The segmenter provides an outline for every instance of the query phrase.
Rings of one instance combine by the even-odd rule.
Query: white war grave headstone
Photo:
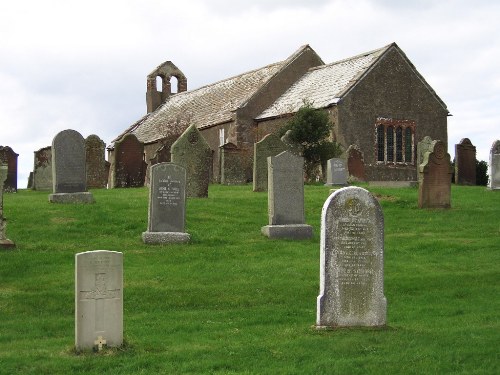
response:
[[[304,193],[304,173],[303,169],[304,161],[302,157],[294,155],[291,151],[285,151],[276,156],[268,157],[268,205],[269,225],[262,227],[261,232],[266,236],[272,238],[280,238],[303,239],[312,237],[312,226],[305,224]]]
[[[151,178],[149,200],[148,226],[147,231],[142,234],[143,242],[149,244],[159,244],[187,242],[190,238],[189,234],[184,232],[185,228],[186,185],[186,169],[180,165],[166,162],[153,165],[150,170]]]
[[[97,250],[75,254],[75,346],[77,350],[93,349],[94,348],[101,349],[103,344],[109,347],[117,347],[122,345],[123,341],[123,254],[119,252],[103,250]]]
[[[384,220],[381,208],[377,200],[365,189],[358,187],[346,187],[338,190],[329,196],[323,206],[321,217],[320,280],[320,292],[317,298],[317,314],[316,325],[318,329],[325,328],[348,327],[358,326],[379,327],[385,325],[387,304],[384,294]]]

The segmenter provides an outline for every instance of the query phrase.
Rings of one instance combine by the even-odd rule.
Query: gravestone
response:
[[[145,180],[146,164],[144,158],[144,144],[138,140],[134,134],[128,133],[115,143],[114,150],[114,159],[110,168],[110,188],[119,188],[140,187],[144,186]]]
[[[494,190],[500,190],[500,140],[496,140],[493,144],[490,150],[490,174],[489,189]]]
[[[123,341],[123,254],[119,252],[103,250],[97,250],[79,253],[75,255],[75,346],[77,350],[100,348],[104,344],[110,347],[117,347],[122,345]]]
[[[446,150],[444,142],[437,140],[432,142],[432,150],[425,153],[423,163],[419,165],[419,189],[418,204],[419,208],[451,208],[451,182],[452,168],[450,162],[450,157]]]
[[[11,249],[15,247],[14,241],[9,240],[6,236],[6,220],[3,214],[3,189],[4,183],[7,179],[8,175],[8,166],[0,161],[0,249]]]
[[[304,158],[295,155],[289,151],[285,151],[276,156],[268,157],[268,205],[269,225],[262,227],[261,232],[268,237],[273,238],[280,238],[303,239],[312,237],[312,226],[305,224],[304,193]]]
[[[347,155],[347,159],[348,171],[349,175],[353,180],[358,181],[366,181],[367,179],[365,171],[364,158],[363,154],[356,145],[350,145],[346,151]]]
[[[33,181],[33,190],[41,191],[42,190],[53,190],[52,169],[52,150],[50,146],[39,149],[34,152],[34,158]]]
[[[98,136],[93,134],[89,136],[85,139],[86,161],[86,176],[87,188],[107,188],[108,174],[105,157],[105,142],[101,140]]]
[[[208,191],[212,153],[210,147],[194,124],[187,128],[181,136],[174,143],[171,148],[171,161],[176,164],[180,165],[186,169],[187,177],[187,197],[208,197]]]
[[[283,152],[288,150],[287,145],[275,134],[268,134],[260,141],[254,144],[253,178],[253,191],[268,191],[268,171],[267,158],[271,156],[275,156]]]
[[[231,185],[244,184],[250,181],[250,170],[245,171],[244,166],[250,166],[252,157],[249,149],[243,149],[230,142],[228,142],[219,147],[220,152],[221,178],[221,184],[226,185]]]
[[[374,327],[386,325],[387,302],[384,293],[384,220],[382,211],[378,202],[367,190],[357,187],[346,187],[336,191],[328,197],[323,206],[321,218],[320,281],[320,292],[317,298],[317,328],[333,327],[370,326]]]
[[[455,183],[459,185],[476,185],[476,148],[471,142],[469,138],[463,138],[460,143],[455,145]]]
[[[421,182],[420,180],[421,176],[419,172],[418,171],[419,166],[423,163],[424,157],[426,153],[431,151],[433,146],[433,141],[429,136],[425,136],[417,145],[417,171],[419,184]]]
[[[190,237],[185,231],[186,179],[186,171],[184,167],[171,163],[160,163],[152,166],[151,170],[149,202],[148,227],[146,232],[143,232],[142,237],[145,244],[161,244],[185,242],[189,241]]]
[[[327,161],[327,182],[324,184],[327,186],[343,186],[347,185],[348,171],[347,173],[346,163],[344,159],[338,158],[332,158]]]
[[[291,152],[299,157],[302,153],[302,149],[303,149],[301,145],[293,141],[291,138],[292,131],[291,130],[287,130],[285,134],[281,137],[281,141],[284,143],[287,148],[286,150]]]
[[[17,172],[18,154],[13,151],[11,147],[7,146],[0,146],[0,161],[7,165],[8,168],[7,177],[4,183],[3,190],[5,192],[12,193],[17,192]]]
[[[52,162],[53,194],[49,194],[49,202],[54,203],[94,203],[93,193],[87,192],[86,181],[86,162],[85,141],[81,134],[74,130],[68,129],[58,133],[54,138],[52,144]]]

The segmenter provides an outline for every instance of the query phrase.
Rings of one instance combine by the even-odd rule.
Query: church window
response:
[[[403,162],[403,139],[402,134],[403,132],[402,127],[397,127],[396,130],[396,162]]]
[[[376,132],[376,157],[378,163],[413,164],[414,160],[413,154],[414,147],[413,143],[414,141],[415,121],[409,120],[399,120],[384,118],[378,118],[375,126]]]
[[[220,128],[222,129],[219,129],[219,146],[223,146],[225,143],[225,133],[224,128]]]
[[[405,131],[405,160],[408,164],[409,163],[413,162],[413,151],[412,147],[413,143],[413,136],[411,128],[406,128]]]
[[[382,162],[385,160],[385,129],[383,125],[379,125],[377,128],[377,161]]]
[[[389,162],[393,162],[394,160],[394,128],[391,126],[389,126],[386,131],[387,145],[387,161]]]

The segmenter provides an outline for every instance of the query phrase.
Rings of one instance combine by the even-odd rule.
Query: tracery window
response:
[[[415,121],[409,120],[400,120],[385,118],[378,118],[375,126],[376,132],[376,157],[378,163],[397,164],[414,164],[414,141]]]

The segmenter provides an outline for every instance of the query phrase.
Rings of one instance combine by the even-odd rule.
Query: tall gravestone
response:
[[[144,186],[145,180],[146,164],[144,158],[144,144],[138,140],[134,134],[128,133],[115,143],[114,152],[114,159],[110,168],[110,188],[117,188],[140,187]]]
[[[40,149],[34,152],[33,184],[33,190],[41,191],[42,190],[53,190],[52,167],[52,148],[49,146]]]
[[[350,145],[346,151],[347,157],[347,163],[349,176],[357,181],[366,181],[367,179],[365,169],[364,160],[364,156],[363,154],[356,145]]]
[[[17,192],[17,170],[18,154],[14,152],[12,148],[8,146],[0,146],[0,161],[7,165],[8,169],[7,176],[3,186],[4,192]]]
[[[274,157],[268,157],[268,207],[269,225],[262,227],[261,232],[268,237],[273,238],[280,238],[303,239],[312,237],[312,226],[305,224],[304,191],[304,158],[295,155],[289,151],[285,151]]]
[[[417,171],[419,184],[421,182],[420,178],[422,177],[418,171],[419,166],[423,163],[425,154],[428,152],[432,151],[433,144],[433,140],[429,136],[425,136],[417,145]]]
[[[494,190],[500,190],[500,140],[496,140],[493,144],[490,150],[490,174],[489,189]]]
[[[142,234],[143,241],[147,244],[161,244],[185,242],[189,241],[190,237],[185,231],[186,182],[186,171],[184,167],[171,163],[160,163],[152,166],[151,170],[149,202],[148,225],[147,231]]]
[[[110,347],[122,346],[123,340],[123,254],[119,252],[103,250],[97,250],[75,254],[75,346],[77,350],[100,348],[104,344]]]
[[[87,191],[86,180],[86,160],[85,141],[81,134],[74,130],[68,129],[58,133],[54,138],[52,144],[52,165],[53,187],[53,194],[49,195],[49,201],[52,203],[94,203],[93,194]]]
[[[317,298],[317,315],[316,324],[318,328],[328,327],[375,326],[384,326],[386,322],[387,301],[384,295],[384,220],[382,211],[378,202],[367,190],[357,187],[345,187],[334,192],[324,203],[321,216],[320,282],[320,292]]]
[[[419,166],[419,189],[418,204],[419,208],[451,208],[451,182],[452,168],[450,162],[450,157],[446,150],[444,142],[438,140],[432,142],[431,150],[425,153],[423,162]]]
[[[106,188],[108,180],[107,162],[105,159],[105,142],[100,139],[97,135],[92,134],[85,139],[86,159],[86,179],[88,188]]]
[[[455,145],[455,183],[461,185],[476,185],[476,148],[471,142],[469,138],[463,138],[460,143]]]
[[[8,176],[8,166],[0,162],[0,249],[10,249],[15,247],[14,241],[9,240],[6,236],[6,220],[3,214],[3,189],[4,183]]]
[[[283,152],[289,150],[287,146],[276,134],[272,133],[267,135],[260,141],[254,144],[253,180],[253,191],[268,191],[268,171],[267,158],[271,156],[275,156]]]
[[[345,160],[340,158],[332,158],[327,161],[327,180],[325,184],[327,186],[343,186],[347,185],[348,173]]]
[[[186,169],[187,177],[187,197],[208,197],[208,191],[212,154],[210,147],[194,124],[187,128],[184,132],[171,147],[171,161],[176,164],[180,165]]]
[[[230,142],[228,142],[219,147],[220,153],[221,177],[221,184],[226,185],[246,184],[250,179],[249,175],[243,166],[247,166],[251,165],[251,152],[247,149],[243,149]]]

